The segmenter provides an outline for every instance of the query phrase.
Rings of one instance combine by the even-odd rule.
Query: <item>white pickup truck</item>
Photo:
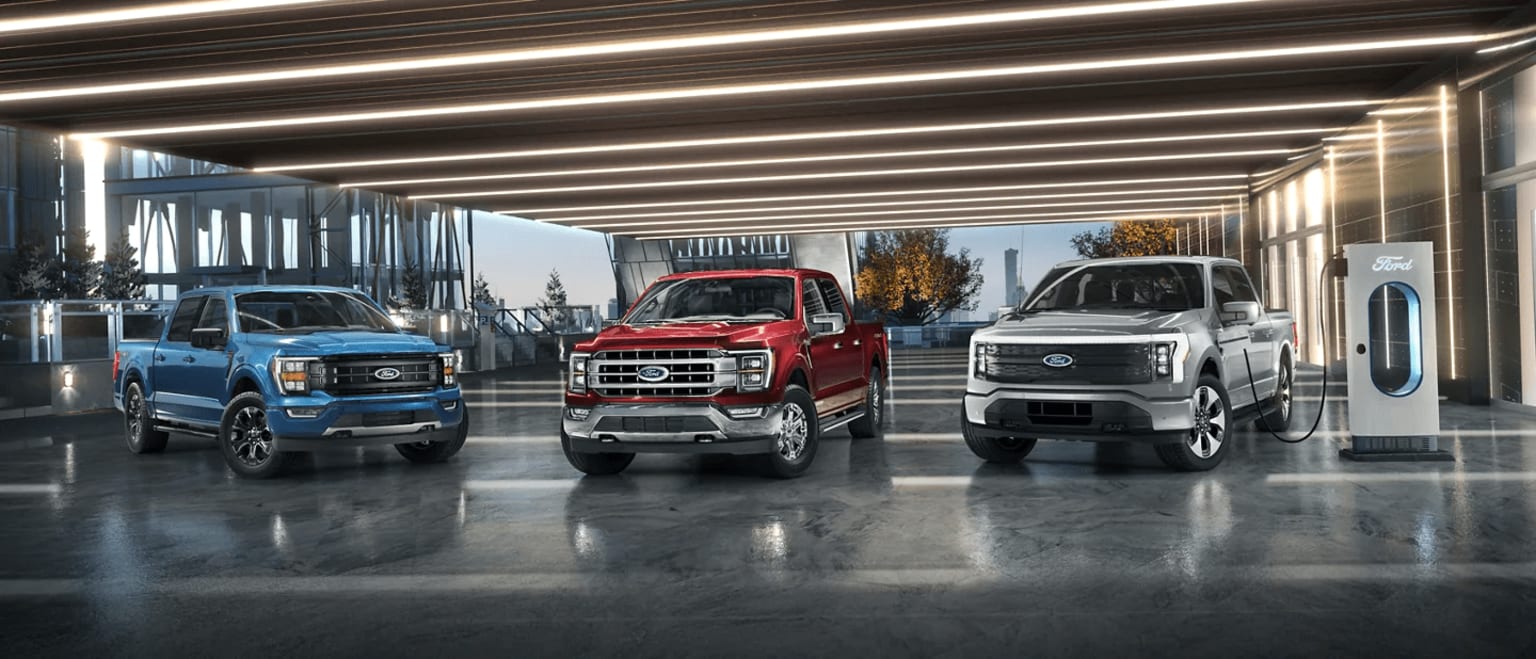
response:
[[[1186,471],[1209,470],[1224,460],[1235,424],[1249,417],[1276,431],[1289,428],[1295,367],[1295,326],[1290,312],[1264,309],[1246,272],[1238,261],[1208,257],[1137,257],[1066,262],[1052,269],[1025,303],[973,336],[962,423],[965,441],[974,454],[990,462],[1022,461],[1040,438],[1151,443],[1167,466]]]

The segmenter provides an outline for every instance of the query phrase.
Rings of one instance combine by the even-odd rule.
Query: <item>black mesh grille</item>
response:
[[[595,427],[596,432],[635,432],[658,433],[711,432],[719,430],[712,421],[703,416],[607,416],[598,421]]]
[[[987,359],[986,379],[997,382],[1020,384],[1046,383],[1063,384],[1141,384],[1153,381],[1149,344],[1047,345],[993,345]],[[1042,362],[1046,355],[1063,354],[1072,357],[1072,365],[1060,368],[1047,366]]]
[[[425,392],[434,390],[438,385],[440,364],[435,355],[382,355],[340,358],[324,362],[323,385],[318,388],[334,395],[345,395]],[[396,369],[400,375],[393,379],[380,379],[377,374],[383,369]]]

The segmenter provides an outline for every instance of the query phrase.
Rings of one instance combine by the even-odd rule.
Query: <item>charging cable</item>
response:
[[[1325,354],[1322,361],[1322,379],[1321,394],[1316,416],[1312,425],[1305,435],[1294,439],[1284,437],[1266,424],[1260,423],[1267,432],[1279,441],[1292,444],[1304,442],[1315,434],[1320,424],[1327,401],[1328,383],[1328,360]],[[1318,292],[1324,291],[1328,276],[1338,262],[1342,260],[1341,255],[1336,255],[1326,262],[1320,272]],[[1319,313],[1317,318],[1319,333],[1323,337],[1325,346],[1330,344],[1327,328],[1321,302],[1326,300],[1328,296],[1320,296]],[[1257,389],[1254,379],[1248,352],[1245,348],[1243,353],[1251,390],[1257,400]],[[1293,364],[1291,377],[1293,385],[1295,380],[1295,367]],[[1293,398],[1292,409],[1296,406]],[[1261,416],[1263,407],[1260,403]]]

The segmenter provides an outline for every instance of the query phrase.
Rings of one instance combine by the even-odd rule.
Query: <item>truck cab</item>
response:
[[[279,474],[291,453],[324,449],[389,444],[414,463],[446,460],[461,448],[467,432],[467,414],[457,383],[456,354],[429,339],[401,332],[374,301],[352,289],[310,286],[205,288],[186,293],[180,298],[158,341],[124,341],[114,357],[114,402],[124,414],[128,447],[137,454],[163,451],[170,432],[216,438],[230,469],[244,477],[269,477]]]
[[[883,418],[885,375],[889,360],[882,325],[853,322],[849,301],[832,275],[814,269],[699,271],[662,277],[647,289],[618,324],[607,328],[591,341],[577,345],[570,358],[562,421],[562,446],[571,465],[587,474],[611,474],[624,470],[638,453],[719,453],[754,456],[769,475],[786,478],[804,474],[813,460],[822,434],[847,424],[855,438],[877,435]]]

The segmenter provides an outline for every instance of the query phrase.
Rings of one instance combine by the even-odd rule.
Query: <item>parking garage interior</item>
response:
[[[11,656],[118,655],[784,656],[1292,655],[1525,656],[1536,650],[1531,593],[1536,591],[1536,165],[1536,7],[1507,0],[1199,0],[891,3],[856,0],[563,2],[368,0],[129,3],[70,0],[0,6],[0,269],[9,269],[40,236],[51,254],[88,239],[99,255],[116,239],[136,249],[146,277],[143,300],[85,300],[0,297],[0,557],[0,628]],[[1148,445],[1044,440],[1019,464],[988,464],[966,449],[962,400],[975,373],[971,334],[987,323],[888,326],[880,435],[829,429],[803,476],[770,480],[740,455],[642,455],[619,475],[585,475],[568,465],[561,437],[575,348],[612,324],[658,277],[720,270],[806,268],[826,273],[856,301],[868,235],[898,230],[1128,223],[1173,219],[1178,255],[1230,259],[1251,278],[1263,305],[1296,318],[1293,444],[1246,424],[1231,431],[1225,460],[1213,471],[1170,471]],[[408,464],[386,446],[305,454],[278,480],[242,480],[227,470],[215,438],[173,433],[163,454],[128,451],[114,357],[121,342],[157,337],[178,296],[215,286],[338,285],[380,300],[396,323],[456,354],[468,422],[464,450],[443,464]],[[1427,242],[1432,258],[1432,377],[1438,392],[1437,460],[1362,462],[1340,457],[1359,427],[1346,287],[1371,264],[1338,259],[1349,246]],[[612,274],[612,304],[515,309],[476,300],[475,273],[505,255],[475,247],[494,236],[513,241],[536,224],[576,228],[602,237],[607,259],[569,267]]]

